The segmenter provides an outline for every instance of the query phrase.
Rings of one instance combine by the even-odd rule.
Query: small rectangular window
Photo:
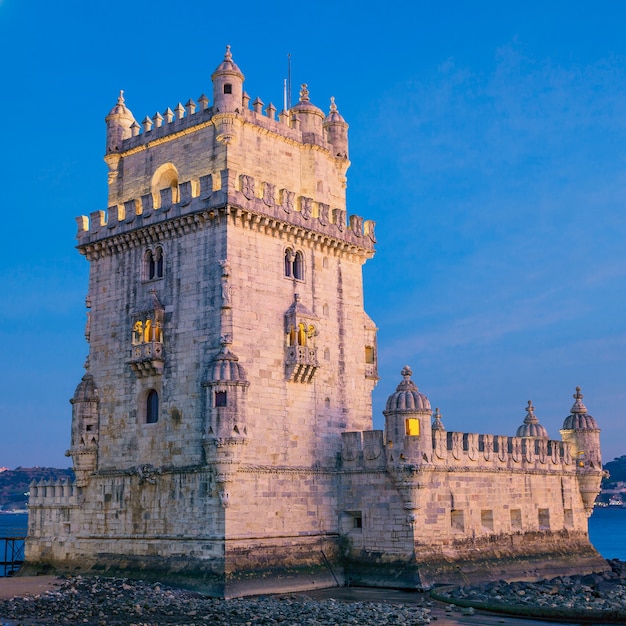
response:
[[[225,391],[216,391],[215,394],[215,406],[218,407],[223,407],[227,406],[227,392]]]
[[[406,426],[406,436],[420,436],[420,428],[419,419],[415,418],[408,418],[405,420]]]
[[[494,530],[494,521],[493,510],[481,510],[481,525],[484,532],[492,533]]]
[[[538,520],[539,530],[546,531],[550,531],[550,516],[549,509],[543,509],[539,508],[538,511]]]
[[[232,85],[230,84],[224,84],[224,94],[232,94]]]
[[[513,531],[522,531],[522,518],[520,509],[510,509],[511,529]]]
[[[353,527],[356,529],[362,529],[362,517],[360,516],[355,516],[353,520]]]

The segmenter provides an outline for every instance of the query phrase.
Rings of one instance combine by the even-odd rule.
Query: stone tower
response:
[[[276,117],[276,107],[254,100],[252,111],[243,88],[244,76],[228,51],[212,76],[213,105],[204,97],[136,122],[122,95],[107,117],[106,162],[108,166],[109,209],[78,218],[78,248],[90,263],[87,373],[75,394],[71,450],[82,505],[76,521],[70,560],[81,565],[165,575],[172,572],[225,596],[236,592],[237,582],[253,568],[258,576],[279,567],[283,578],[296,580],[303,569],[321,585],[331,576],[322,556],[335,553],[337,487],[330,474],[341,451],[341,432],[371,427],[371,393],[376,381],[376,327],[363,310],[362,265],[374,254],[374,223],[346,213],[347,127],[333,100],[327,117],[311,100],[304,84],[298,104]],[[63,560],[44,549],[37,559]]]

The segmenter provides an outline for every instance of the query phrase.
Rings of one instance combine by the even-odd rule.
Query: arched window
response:
[[[144,267],[143,276],[144,280],[153,280],[163,278],[164,274],[164,256],[162,247],[159,246],[153,250],[148,249],[144,256]]]
[[[290,248],[286,248],[284,256],[284,275],[291,278],[292,277],[298,280],[304,280],[304,257],[302,251],[295,251]]]
[[[285,250],[284,261],[284,273],[286,277],[292,277],[293,261],[293,250],[289,248]]]
[[[293,266],[293,277],[299,280],[303,280],[304,276],[304,268],[303,255],[301,251],[297,251],[295,255]]]
[[[149,392],[146,398],[146,423],[154,423],[158,422],[159,402],[158,393],[153,389],[149,391]]]
[[[305,325],[301,322],[298,326],[297,343],[301,346],[305,346],[306,344],[307,334]]]

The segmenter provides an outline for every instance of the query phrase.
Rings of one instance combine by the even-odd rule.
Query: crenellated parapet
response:
[[[556,440],[536,439],[498,435],[432,430],[432,454],[413,459],[408,459],[393,455],[398,446],[389,441],[383,441],[383,431],[371,431],[342,433],[342,464],[344,469],[366,470],[384,467],[416,466],[427,468],[446,468],[453,470],[544,472],[560,473],[576,471],[576,465],[569,442]]]
[[[289,240],[308,239],[320,245],[368,258],[372,256],[376,242],[375,222],[356,215],[347,216],[345,210],[333,207],[313,197],[308,197],[266,181],[228,169],[217,173],[209,173],[196,179],[183,182],[176,188],[168,187],[109,207],[107,211],[95,211],[88,216],[76,217],[78,248],[86,255],[110,254],[116,251],[173,236],[229,218],[239,225],[264,231]]]
[[[69,507],[78,505],[78,495],[75,483],[68,479],[62,480],[50,481],[46,480],[38,482],[33,481],[29,487],[29,509],[40,507]]]

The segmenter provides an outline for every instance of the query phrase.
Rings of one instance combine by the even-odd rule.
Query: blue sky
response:
[[[440,408],[448,430],[512,434],[523,421],[527,399],[532,399],[539,419],[554,439],[571,406],[575,385],[581,385],[588,409],[601,425],[604,460],[626,453],[625,392],[626,170],[626,5],[621,2],[424,2],[252,3],[244,0],[231,9],[227,3],[132,1],[121,4],[77,1],[0,0],[3,115],[0,169],[3,174],[0,281],[0,466],[68,465],[71,408],[68,401],[81,376],[87,348],[83,335],[88,265],[74,248],[75,216],[106,208],[105,116],[122,88],[137,119],[212,91],[210,78],[228,43],[246,78],[246,92],[280,108],[287,53],[292,54],[293,84],[308,83],[313,102],[326,110],[332,94],[350,127],[349,211],[377,221],[378,253],[364,269],[366,308],[379,327],[379,383],[375,393],[375,426],[381,428],[383,403],[399,382],[402,365],[411,364],[418,387]]]

